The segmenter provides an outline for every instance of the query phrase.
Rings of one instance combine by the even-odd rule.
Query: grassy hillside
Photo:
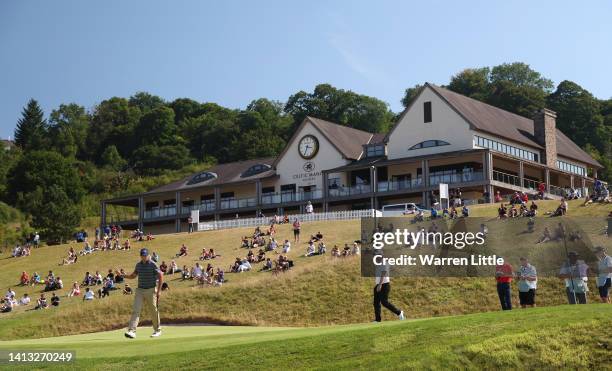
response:
[[[305,241],[292,247],[291,257],[297,264],[290,272],[278,276],[256,271],[239,274],[225,274],[228,281],[222,288],[199,288],[189,281],[182,283],[177,275],[167,277],[172,290],[163,293],[161,300],[162,322],[205,322],[285,326],[313,326],[367,322],[372,319],[371,296],[373,279],[360,277],[358,258],[302,257],[306,245]],[[132,252],[114,251],[98,252],[80,259],[76,265],[57,266],[69,245],[46,247],[35,250],[30,257],[10,258],[3,254],[0,258],[0,290],[12,286],[20,297],[25,292],[36,297],[42,288],[15,287],[21,271],[38,272],[43,276],[50,269],[63,278],[66,288],[60,294],[67,295],[71,281],[82,281],[85,272],[99,270],[104,273],[110,268],[123,267],[130,272],[138,258],[138,248],[145,246],[158,253],[168,263],[183,242],[189,247],[191,255],[177,260],[178,266],[194,264],[202,248],[213,248],[223,256],[215,259],[213,265],[227,268],[236,256],[245,256],[246,250],[239,248],[240,236],[252,233],[251,228],[186,234],[161,235],[150,243],[134,243]],[[26,310],[19,308],[10,314],[0,314],[0,339],[28,338],[72,334],[121,328],[125,326],[131,310],[132,299],[115,292],[109,298],[83,303],[80,298],[63,297],[61,307],[40,311]],[[409,318],[427,317],[498,310],[498,302],[492,278],[408,278],[396,278],[390,298],[405,310]],[[359,235],[359,221],[308,223],[303,226],[302,239],[321,230],[329,247],[354,241]],[[540,279],[538,303],[542,305],[557,305],[565,302],[562,282],[556,278]],[[569,206],[573,215],[605,215],[610,207],[600,206],[580,207],[574,202]],[[495,206],[473,207],[473,214],[495,216]],[[281,226],[277,238],[281,240],[291,235],[290,225]],[[542,203],[543,208],[553,208],[557,202]],[[596,299],[591,292],[591,301]],[[386,319],[392,318],[385,312]]]
[[[32,340],[0,341],[0,349],[76,350],[76,361],[72,366],[96,370],[115,370],[133,368],[160,369],[384,369],[604,369],[610,366],[612,344],[610,306],[593,304],[585,306],[563,306],[407,321],[296,329],[279,327],[166,326],[162,337],[155,339],[149,338],[150,329],[141,328],[136,339],[125,339],[119,331]]]

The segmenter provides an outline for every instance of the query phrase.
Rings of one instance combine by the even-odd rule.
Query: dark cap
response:
[[[148,249],[146,248],[142,248],[140,251],[140,256],[148,256],[149,254]]]

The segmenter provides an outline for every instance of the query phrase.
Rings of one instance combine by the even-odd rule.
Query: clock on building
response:
[[[298,149],[300,156],[305,159],[311,159],[315,157],[319,149],[319,144],[318,140],[315,136],[311,135],[306,135],[301,138],[299,142]]]

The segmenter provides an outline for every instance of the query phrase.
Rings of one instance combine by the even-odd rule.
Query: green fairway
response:
[[[0,341],[0,350],[13,349],[75,350],[77,359],[71,366],[93,369],[153,368],[164,369],[253,369],[307,368],[322,369],[388,368],[392,369],[423,368],[439,369],[446,368],[479,369],[502,368],[553,369],[566,368],[606,368],[612,357],[612,306],[600,304],[578,306],[564,306],[405,321],[391,321],[382,323],[304,328],[217,326],[165,326],[162,338],[149,338],[151,328],[139,328],[137,339],[125,339],[121,331],[116,331],[29,340]]]

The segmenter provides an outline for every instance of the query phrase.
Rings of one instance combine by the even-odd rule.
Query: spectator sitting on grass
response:
[[[120,268],[119,271],[115,271],[115,277],[114,282],[117,283],[123,283],[124,279],[126,274],[123,268]]]
[[[333,257],[340,257],[340,251],[337,245],[334,245],[334,246],[331,251],[332,258]]]
[[[72,288],[69,294],[68,295],[69,297],[78,296],[80,295],[80,286],[76,280],[73,284]]]
[[[552,237],[548,228],[549,227],[545,227],[542,237],[536,242],[538,244],[547,242],[552,240]]]
[[[86,286],[94,285],[94,279],[90,272],[86,272],[85,276],[82,282],[83,285]]]
[[[278,246],[278,244],[275,238],[271,238],[267,248],[268,251],[276,251],[276,249]]]
[[[60,297],[56,295],[55,291],[52,295],[51,300],[51,305],[56,307],[60,305]]]
[[[168,274],[170,274],[179,273],[183,271],[179,268],[178,267],[175,261],[176,260],[172,260],[170,266],[168,270]]]
[[[100,289],[98,289],[98,297],[100,298],[105,297],[110,295],[110,291],[111,291],[115,289],[113,280],[111,278],[107,277],[104,280],[103,287]]]
[[[62,262],[59,263],[59,265],[67,265],[72,264],[77,262],[77,255],[75,252],[73,247],[70,247],[69,249],[67,258],[62,259]]]
[[[30,285],[33,286],[37,284],[40,284],[44,283],[44,282],[40,276],[37,272],[35,272],[30,279]]]
[[[249,249],[248,253],[247,254],[247,261],[251,263],[254,263],[255,261],[255,256],[252,250],[253,249]]]
[[[240,273],[245,271],[249,271],[253,268],[252,267],[250,263],[247,259],[242,259],[240,266],[238,268],[238,272]]]
[[[23,296],[19,301],[19,305],[23,306],[28,305],[30,304],[31,300],[28,294],[26,293],[25,292]]]
[[[360,255],[360,248],[358,243],[354,241],[353,246],[351,253],[353,255]]]
[[[20,284],[24,286],[29,284],[30,278],[26,271],[22,271],[22,273],[20,277]]]
[[[317,250],[318,255],[324,255],[326,252],[326,246],[323,241],[319,242]]]
[[[265,253],[263,249],[259,249],[257,257],[256,262],[260,262],[264,261],[266,257]]]
[[[4,299],[4,303],[2,307],[0,307],[0,312],[4,313],[8,313],[12,311],[14,304],[13,305],[14,297],[15,296],[10,296],[12,297],[6,298]]]
[[[188,248],[184,245],[186,244],[182,244],[181,248],[180,249],[178,254],[176,254],[177,259],[179,257],[187,256],[188,254]]]
[[[85,242],[84,249],[79,252],[79,255],[83,256],[86,255],[93,253],[94,249],[90,244],[89,242]],[[99,241],[95,241],[94,244],[97,245]]]
[[[203,273],[201,266],[200,267],[199,263],[196,263],[191,273],[191,279],[194,279],[199,280]]]
[[[93,282],[96,284],[94,285],[99,285],[103,283],[103,279],[101,273],[98,271],[96,271],[94,276],[93,277]]]
[[[282,252],[284,254],[290,253],[289,252],[291,248],[291,244],[289,240],[287,238],[284,242]]]
[[[166,261],[162,261],[162,262],[159,267],[159,269],[164,275],[168,271],[168,267],[166,263],[164,262]]]
[[[130,287],[128,283],[126,283],[124,288],[122,292],[124,296],[125,295],[131,295],[133,292],[132,288]]]
[[[342,254],[343,257],[346,257],[351,255],[351,250],[347,243],[344,247],[344,248],[341,254]]]
[[[463,205],[462,210],[462,216],[465,217],[469,217],[469,210],[467,206],[468,205]]]
[[[93,300],[95,297],[95,295],[93,291],[88,287],[87,287],[84,294],[83,299],[83,301],[88,300]]]
[[[267,271],[272,269],[273,265],[271,259],[269,258],[267,258],[261,270],[263,271]]]
[[[183,265],[182,272],[181,271],[181,276],[182,280],[185,280],[190,278],[191,272],[187,267],[187,265]]]
[[[568,210],[568,204],[564,197],[563,199],[562,197],[561,202],[555,211],[551,215],[552,217],[557,216],[561,216],[566,215],[566,214]]]
[[[46,296],[45,298],[44,293],[41,293],[41,294],[38,300],[37,299],[37,304],[35,308],[33,309],[46,309],[48,306]]]
[[[316,255],[314,243],[313,241],[310,241],[307,248],[305,256],[308,257]]]
[[[130,251],[131,249],[131,244],[129,239],[126,239],[123,245],[123,250]]]
[[[498,218],[503,219],[507,217],[507,208],[503,205],[505,204],[501,203],[499,208],[498,209]]]

